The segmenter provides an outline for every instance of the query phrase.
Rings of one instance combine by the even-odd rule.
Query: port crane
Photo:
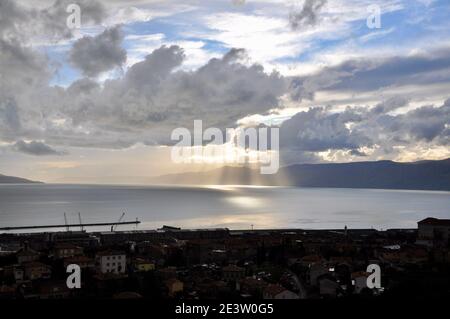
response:
[[[81,214],[82,213],[78,212],[79,221],[81,229],[82,232],[84,230],[83,227],[81,216]]]
[[[118,222],[111,226],[111,232],[115,231],[117,227],[122,221],[125,216],[125,212],[123,212],[118,221]]]
[[[66,214],[64,211],[64,218],[66,229],[66,231],[69,231],[69,228]]]

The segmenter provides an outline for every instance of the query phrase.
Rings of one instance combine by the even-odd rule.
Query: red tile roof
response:
[[[285,288],[279,285],[273,284],[271,284],[264,289],[264,293],[268,295],[273,297],[286,290]]]
[[[107,250],[105,251],[101,251],[96,254],[98,256],[113,256],[122,255],[126,255],[126,253],[122,251],[115,251],[111,250]]]

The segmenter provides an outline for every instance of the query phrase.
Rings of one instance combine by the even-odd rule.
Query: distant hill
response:
[[[202,185],[211,184],[234,185],[266,185],[312,187],[347,188],[407,189],[420,190],[445,190],[450,191],[450,159],[436,161],[425,161],[406,163],[387,161],[322,164],[301,164],[284,167],[275,175],[261,175],[258,170],[242,167],[227,167],[199,173],[189,173],[166,175],[151,179],[153,183],[162,184],[198,184]]]
[[[41,183],[39,182],[33,181],[26,179],[17,177],[7,176],[0,174],[0,184],[15,184],[34,183]]]

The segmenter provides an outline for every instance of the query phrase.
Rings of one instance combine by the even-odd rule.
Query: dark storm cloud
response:
[[[384,101],[379,103],[372,109],[373,114],[374,113],[380,114],[384,114],[392,111],[405,106],[407,105],[409,101],[405,97],[397,96]]]
[[[49,146],[41,142],[37,141],[26,142],[22,140],[20,140],[15,143],[13,147],[16,151],[30,155],[38,156],[55,155],[63,155],[64,153],[55,150]]]
[[[17,105],[13,99],[8,98],[6,99],[0,100],[0,121],[1,125],[0,132],[0,136],[2,135],[15,133],[21,129],[21,123],[18,111]]]
[[[316,25],[318,21],[318,16],[322,7],[326,4],[327,0],[305,0],[302,9],[298,12],[291,12],[289,16],[289,20],[291,28],[295,30],[305,27]]]
[[[325,68],[312,76],[298,77],[293,81],[292,95],[296,94],[300,97],[314,99],[314,93],[319,90],[347,90],[353,92],[375,91],[376,90],[390,87],[406,85],[425,85],[438,84],[450,82],[450,48],[446,48],[430,52],[398,57],[394,57],[374,59],[351,59],[339,65]]]
[[[430,142],[435,141],[442,145],[449,145],[450,139],[450,106],[448,103],[444,103],[441,107],[425,106],[411,111],[405,114],[394,116],[388,116],[388,120],[383,123],[385,128],[390,134],[395,135],[400,139],[408,141],[414,140],[419,141]]]
[[[117,67],[121,67],[126,60],[127,55],[125,50],[122,46],[122,42],[124,37],[122,32],[118,26],[106,30],[102,33],[94,37],[85,36],[75,42],[69,54],[69,58],[71,63],[82,71],[86,76],[93,77]]]
[[[304,151],[317,152],[329,150],[344,149],[354,150],[363,145],[370,145],[371,141],[361,132],[357,130],[350,130],[346,124],[361,122],[363,117],[355,110],[349,109],[341,113],[333,113],[326,108],[312,108],[307,111],[298,113],[282,124],[280,133],[281,143],[281,147],[286,147]]]

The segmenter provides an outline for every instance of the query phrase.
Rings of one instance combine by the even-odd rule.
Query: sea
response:
[[[116,230],[156,229],[166,225],[185,228],[219,228],[226,227],[232,229],[287,229],[291,228],[314,229],[373,228],[381,230],[392,228],[416,228],[419,220],[427,217],[450,218],[450,192],[438,191],[365,189],[310,188],[217,185],[205,186],[144,186],[36,184],[0,185],[0,227],[58,225],[65,224],[65,215],[69,224],[84,223],[100,223],[117,222],[124,212],[123,221],[142,221],[139,225],[118,225]],[[94,231],[109,230],[109,227],[89,228]]]

